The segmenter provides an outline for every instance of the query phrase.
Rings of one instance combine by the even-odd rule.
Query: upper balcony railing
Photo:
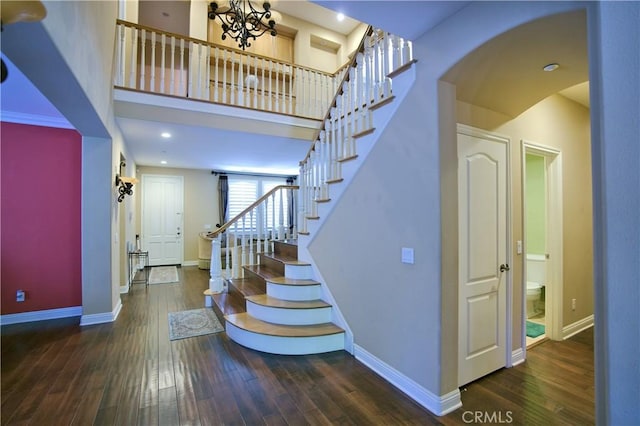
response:
[[[346,70],[343,66],[335,75],[305,67],[175,34],[165,32],[133,23],[117,20],[117,29],[115,86],[139,91],[197,99],[216,103],[317,119],[323,118],[331,103]]]

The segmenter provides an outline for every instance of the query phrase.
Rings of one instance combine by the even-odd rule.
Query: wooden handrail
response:
[[[343,94],[343,87],[345,82],[349,81],[349,69],[355,67],[357,62],[357,55],[364,51],[364,46],[366,38],[372,34],[373,34],[373,27],[369,25],[355,52],[339,85],[337,91],[331,104],[322,120],[322,127],[317,131],[313,140],[314,141],[303,160],[298,164],[303,165],[308,160],[311,154],[315,149],[315,146],[320,134],[324,129],[326,121],[329,118],[332,108],[336,106],[339,96]]]
[[[335,73],[331,73],[305,66],[296,64],[291,62],[285,61],[254,53],[250,53],[237,48],[229,47],[190,37],[169,32],[146,26],[130,22],[117,19],[116,23],[127,27],[141,29],[159,34],[163,34],[170,37],[174,37],[178,39],[182,39],[215,48],[231,51],[243,56],[249,56],[267,60],[277,63],[316,73],[323,74],[329,77],[334,77],[343,67],[339,68]]]
[[[275,192],[281,189],[287,189],[296,190],[300,187],[296,185],[278,185],[257,200],[233,218],[224,224],[218,229],[214,231],[207,233],[207,237],[214,238],[229,228],[234,224],[241,220],[242,217],[244,216],[263,202]]]

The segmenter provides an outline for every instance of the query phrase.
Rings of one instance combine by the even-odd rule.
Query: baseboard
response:
[[[511,360],[511,367],[517,366],[525,361],[525,352],[523,348],[516,348],[518,349],[512,351]]]
[[[562,335],[563,341],[585,330],[594,325],[594,316],[593,314],[581,320],[575,322],[567,326],[563,327],[562,331]]]
[[[80,326],[85,326],[104,323],[113,322],[116,320],[121,310],[122,306],[121,300],[117,300],[119,301],[113,311],[109,312],[96,314],[82,315],[80,323]]]
[[[21,323],[47,320],[71,317],[82,316],[82,306],[77,306],[73,307],[60,308],[36,311],[1,315],[0,318],[0,325],[5,325]]]
[[[436,395],[376,357],[358,345],[354,343],[354,354],[357,359],[373,371],[389,382],[422,406],[437,416],[443,416],[453,411],[462,406],[460,394],[458,389],[444,395]]]
[[[182,266],[198,266],[199,262],[196,260],[191,260],[189,261],[184,261],[182,264]]]
[[[130,286],[128,285],[123,285],[125,286],[120,286],[120,294],[127,294],[129,292]]]

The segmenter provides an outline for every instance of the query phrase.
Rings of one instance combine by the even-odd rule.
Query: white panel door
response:
[[[183,180],[182,176],[172,176],[142,175],[142,240],[144,250],[149,251],[149,262],[150,266],[182,264],[183,258]]]
[[[508,222],[507,185],[507,154],[508,140],[482,134],[473,135],[458,133],[459,218],[459,385],[463,385],[498,369],[506,365],[506,303],[508,266],[507,257]]]

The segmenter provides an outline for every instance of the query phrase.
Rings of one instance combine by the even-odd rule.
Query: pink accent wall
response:
[[[81,160],[82,138],[77,131],[71,130],[1,122],[0,171],[1,182],[0,215],[0,266],[1,314],[8,314],[78,306],[82,305],[81,259]],[[26,301],[16,302],[16,292],[19,288],[26,292]]]

